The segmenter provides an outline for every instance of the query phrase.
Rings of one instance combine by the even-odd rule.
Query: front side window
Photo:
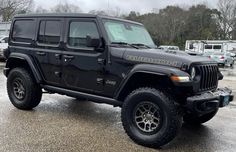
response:
[[[133,24],[128,22],[115,21],[111,20],[104,20],[104,25],[109,38],[112,44],[113,43],[118,43],[123,42],[121,43],[138,44],[143,44],[151,47],[155,47],[155,45],[151,37],[147,31],[143,26],[137,24]]]
[[[59,21],[41,21],[40,24],[38,35],[38,42],[40,43],[52,45],[55,45],[59,44],[60,40],[61,30],[61,22]]]
[[[13,40],[13,41],[20,42],[26,42],[30,43],[34,37],[35,31],[35,21],[33,20],[16,20],[14,23],[12,36]]]
[[[72,21],[70,24],[70,26],[68,38],[68,45],[72,47],[86,47],[86,38],[88,35],[92,37],[93,38],[99,38],[99,35],[97,27],[95,23],[96,22],[92,22],[76,21]]]

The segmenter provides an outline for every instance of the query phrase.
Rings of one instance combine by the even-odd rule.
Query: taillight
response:
[[[222,55],[220,59],[224,59],[224,55],[223,57]]]

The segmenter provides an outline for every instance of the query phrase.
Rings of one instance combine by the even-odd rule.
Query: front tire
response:
[[[40,86],[36,83],[31,73],[26,70],[22,68],[15,68],[10,71],[10,72],[7,79],[7,90],[9,98],[11,102],[16,108],[24,110],[29,110],[36,107],[40,102],[41,100],[42,94],[42,90]]]
[[[182,118],[178,112],[178,108],[175,104],[173,100],[168,96],[160,91],[152,88],[141,88],[134,91],[126,98],[122,107],[122,112],[121,114],[123,127],[130,138],[135,142],[146,147],[157,148],[166,144],[173,140],[177,134],[177,133],[181,127],[182,123]]]

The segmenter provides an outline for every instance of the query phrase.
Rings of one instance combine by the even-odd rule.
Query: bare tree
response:
[[[170,45],[176,38],[176,37],[180,37],[180,33],[182,32],[184,24],[184,19],[186,18],[185,14],[186,14],[184,10],[177,6],[167,6],[165,9],[161,9],[159,14],[160,16],[160,21],[163,23],[159,25],[160,31],[159,31],[161,38],[167,40],[167,41]]]
[[[236,17],[233,21],[233,26],[232,35],[232,39],[235,40],[236,38]]]
[[[109,16],[118,17],[122,17],[121,10],[119,7],[116,7],[112,10],[92,10],[88,12],[91,14],[100,15]]]
[[[62,3],[60,3],[56,5],[56,6],[51,9],[51,12],[60,13],[76,13],[81,12],[81,11],[80,7],[73,4],[69,4],[66,0]]]
[[[29,12],[32,8],[33,4],[33,0],[0,0],[0,16],[1,16],[3,21],[10,21],[14,15],[18,14],[19,13],[25,13]]]
[[[221,27],[223,32],[222,34],[222,38],[227,39],[231,39],[232,37],[232,33],[235,27],[236,10],[236,0],[219,0],[218,4],[218,8],[220,12],[219,21],[220,27]]]
[[[50,11],[46,9],[45,10],[42,6],[38,6],[35,11],[35,13],[48,13]]]
[[[121,9],[118,7],[114,7],[116,8],[111,11],[112,16],[116,17],[120,17],[121,15]]]
[[[101,10],[92,10],[88,12],[91,14],[98,15],[102,15],[107,16],[109,14],[105,11]]]

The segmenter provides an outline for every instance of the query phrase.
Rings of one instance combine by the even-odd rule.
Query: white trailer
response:
[[[11,23],[12,22],[0,22],[0,36],[8,36],[9,34]]]
[[[224,52],[229,52],[236,53],[236,40],[188,40],[186,41],[185,50],[186,52],[192,55],[202,54],[207,53]]]

